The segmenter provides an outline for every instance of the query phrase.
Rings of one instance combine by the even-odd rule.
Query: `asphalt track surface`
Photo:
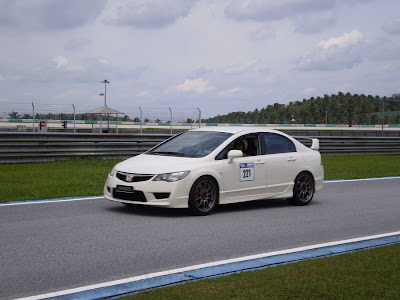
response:
[[[186,210],[175,210],[146,207],[129,208],[119,204],[101,199],[48,203],[43,202],[18,205],[0,205],[0,299],[11,299],[48,293],[155,272],[249,255],[377,234],[400,231],[400,177],[377,180],[327,182],[322,191],[316,194],[311,204],[305,207],[290,206],[284,199],[252,202],[218,207],[215,214],[204,217],[194,217],[187,214]]]

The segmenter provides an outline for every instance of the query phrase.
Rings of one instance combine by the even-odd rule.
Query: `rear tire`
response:
[[[201,177],[196,180],[191,189],[189,196],[189,208],[192,214],[199,216],[204,216],[209,214],[215,209],[218,199],[218,190],[217,185],[214,180],[209,177]]]
[[[315,191],[314,186],[314,180],[310,173],[304,172],[298,175],[295,180],[293,190],[293,198],[288,199],[291,204],[298,206],[304,206],[309,204],[313,198],[314,192]]]

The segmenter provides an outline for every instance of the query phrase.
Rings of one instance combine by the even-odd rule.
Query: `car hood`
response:
[[[140,155],[133,157],[122,162],[116,165],[116,170],[123,172],[141,174],[157,174],[174,172],[190,170],[198,164],[204,164],[204,158],[195,158],[181,157],[158,155],[140,154]]]

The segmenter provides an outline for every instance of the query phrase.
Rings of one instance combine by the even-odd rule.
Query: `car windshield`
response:
[[[216,132],[204,131],[189,131],[177,136],[170,140],[158,146],[145,154],[158,155],[180,156],[185,157],[203,157],[207,155],[217,148],[222,143],[232,135],[231,133]]]

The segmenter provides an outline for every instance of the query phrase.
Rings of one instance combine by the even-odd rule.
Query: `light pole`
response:
[[[140,113],[140,134],[144,133],[142,131],[142,111],[141,107],[139,107]]]
[[[104,106],[107,107],[106,100],[106,85],[111,82],[107,81],[109,80],[105,80],[99,83],[104,83],[105,87],[104,98]],[[101,93],[100,95],[102,95]]]
[[[34,103],[32,102],[33,113],[32,116],[33,114],[32,121],[32,132],[35,132],[34,124],[35,112]]]
[[[200,108],[197,108],[197,109],[199,113],[199,128],[201,128],[201,112]]]

